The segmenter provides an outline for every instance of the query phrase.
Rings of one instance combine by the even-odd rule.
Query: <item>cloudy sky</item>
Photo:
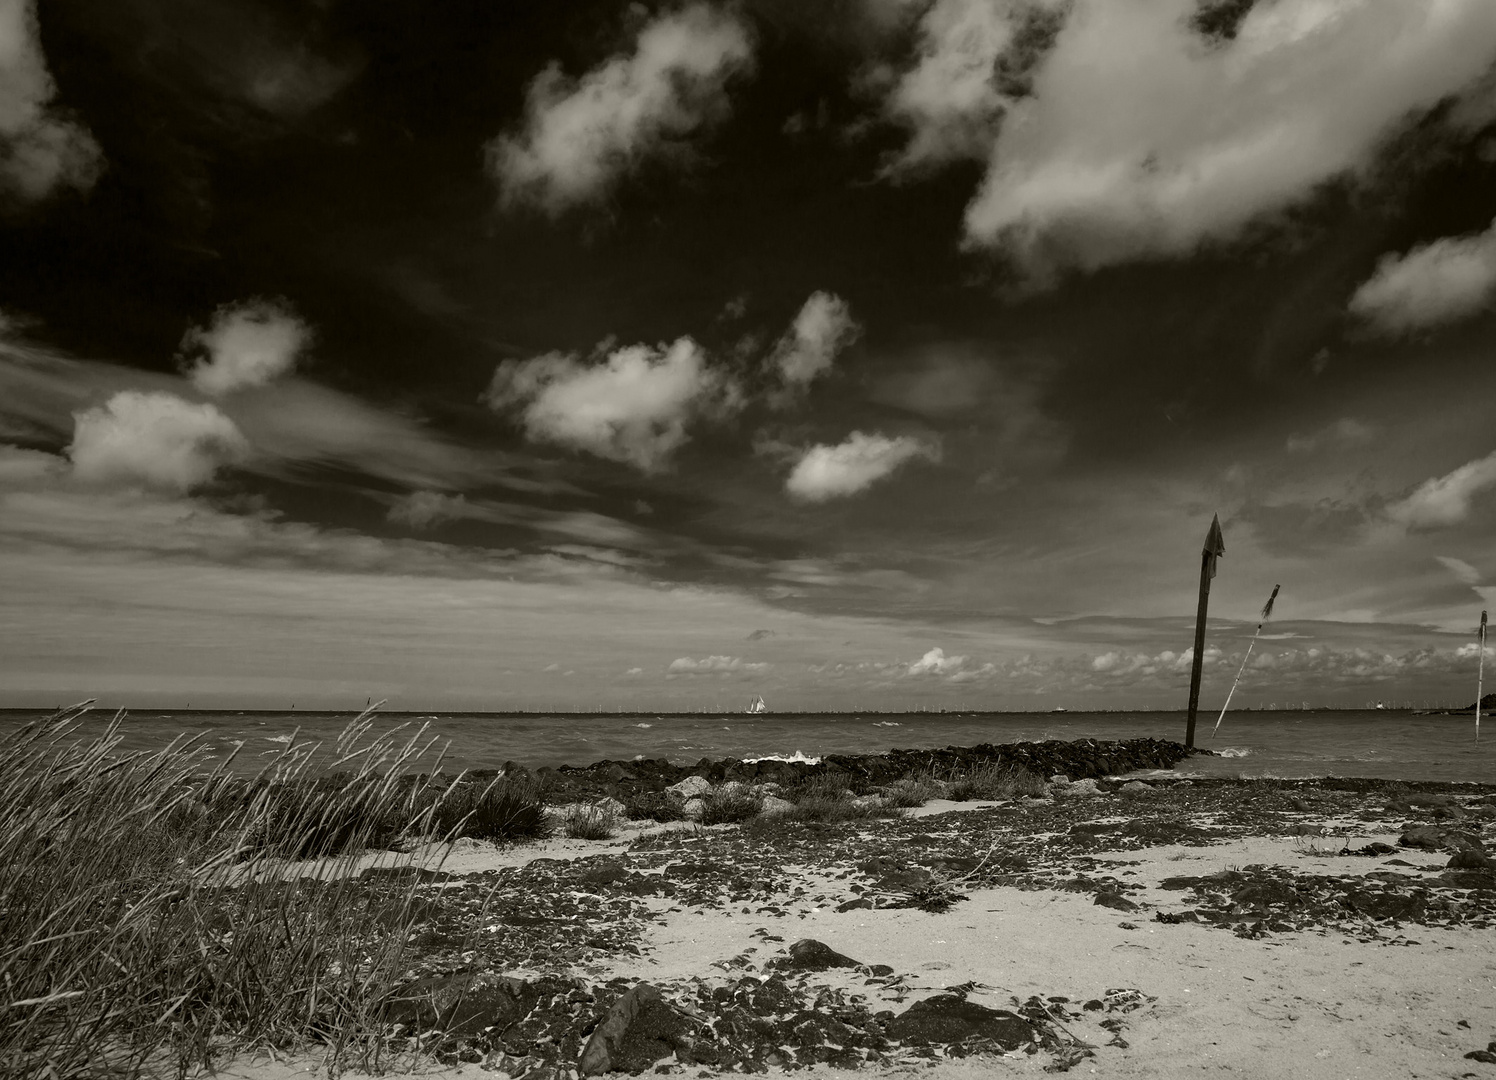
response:
[[[1245,702],[1468,701],[1474,694],[1476,621],[1496,586],[1496,5],[1486,0],[704,0],[664,4],[387,0],[0,0],[0,705],[46,705],[87,696],[127,706],[344,707],[386,697],[395,708],[738,708],[760,693],[776,708],[1184,706],[1201,542],[1218,512],[1227,543],[1212,597],[1205,702],[1222,699],[1273,584],[1283,591],[1240,691]]]

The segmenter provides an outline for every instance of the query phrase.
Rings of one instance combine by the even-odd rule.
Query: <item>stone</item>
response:
[[[703,795],[710,789],[711,785],[704,777],[694,775],[689,776],[675,784],[667,787],[667,791],[674,794],[683,800],[689,800]]]
[[[636,1074],[675,1052],[690,1045],[690,1025],[664,1001],[658,989],[649,983],[641,982],[621,996],[594,1030],[579,1058],[578,1069],[583,1076],[591,1076],[613,1071],[623,1071]]]
[[[693,797],[687,799],[684,803],[682,809],[684,817],[694,820],[700,818],[704,811],[704,800],[699,797]]]
[[[1454,854],[1447,865],[1451,869],[1480,869],[1491,868],[1493,864],[1492,860],[1484,852],[1471,848],[1462,848]]]
[[[778,817],[792,812],[796,805],[792,802],[774,795],[765,795],[762,800],[760,815],[766,817]]]
[[[384,1016],[387,1022],[400,1023],[417,1030],[440,1030],[450,1034],[477,1034],[488,1028],[502,1029],[525,1017],[538,1001],[539,993],[524,980],[485,972],[423,978],[403,986],[385,1003]]]
[[[1070,778],[1064,774],[1057,774],[1050,777],[1048,782],[1051,787],[1065,787],[1071,784]]]
[[[1097,893],[1093,902],[1094,906],[1102,906],[1121,911],[1130,912],[1139,910],[1137,904],[1123,896],[1118,890],[1104,890]]]
[[[957,1044],[973,1037],[990,1040],[1005,1050],[1016,1050],[1035,1040],[1035,1027],[1013,1012],[992,1009],[966,1000],[956,994],[941,994],[919,1001],[887,1023],[886,1028],[890,1036],[903,1042],[914,1044]]]
[[[1470,848],[1480,851],[1484,851],[1484,844],[1477,835],[1441,826],[1419,825],[1409,827],[1402,834],[1398,842],[1405,847],[1415,847],[1431,850],[1449,849],[1453,851]]]
[[[1085,778],[1071,783],[1064,788],[1064,793],[1068,796],[1093,796],[1101,794],[1097,781],[1093,778]]]
[[[834,950],[824,943],[814,939],[802,939],[792,944],[788,950],[788,956],[773,959],[767,963],[766,968],[806,971],[822,971],[834,968],[854,968],[863,966],[860,962]]]
[[[1134,780],[1126,783],[1121,786],[1119,791],[1125,794],[1140,794],[1153,792],[1155,789],[1150,785],[1141,781]]]

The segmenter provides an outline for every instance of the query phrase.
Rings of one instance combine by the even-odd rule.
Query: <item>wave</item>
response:
[[[295,735],[289,734],[267,737],[265,741],[288,744],[293,741]]]
[[[882,727],[899,727],[904,726],[899,723],[890,721],[878,721],[880,722],[875,722],[873,726]]]
[[[640,722],[632,726],[641,729],[649,729],[653,727],[653,724]]]
[[[1251,755],[1251,750],[1246,748],[1241,748],[1229,747],[1218,751],[1219,756],[1229,758],[1241,758]]]
[[[819,764],[822,760],[820,756],[807,756],[801,751],[797,750],[792,755],[773,754],[744,758],[743,762],[777,761],[790,763]]]

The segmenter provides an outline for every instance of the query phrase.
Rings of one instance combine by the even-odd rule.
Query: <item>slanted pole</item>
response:
[[[1483,689],[1483,670],[1487,631],[1487,612],[1482,609],[1478,633],[1479,662],[1478,667],[1478,681],[1474,715],[1475,715],[1475,742],[1479,740],[1480,723]]]
[[[1204,643],[1210,584],[1215,575],[1217,558],[1224,554],[1224,543],[1217,514],[1213,518],[1202,552],[1197,620],[1195,635],[1185,744],[1187,748],[1194,748],[1196,723],[1203,662]]]

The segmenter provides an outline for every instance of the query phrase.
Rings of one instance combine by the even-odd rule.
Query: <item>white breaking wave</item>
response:
[[[289,733],[284,735],[266,737],[266,741],[277,743],[283,743],[288,744],[293,741],[294,736]]]
[[[774,754],[741,759],[745,762],[774,761],[792,763],[817,764],[821,761],[821,756],[808,756],[798,750],[789,756]]]
[[[1218,751],[1219,756],[1229,758],[1239,758],[1249,756],[1251,751],[1245,748],[1226,748]]]
[[[641,722],[634,725],[636,728],[645,729],[649,729],[653,727],[653,725],[649,723],[645,723]]]
[[[884,727],[902,727],[900,723],[888,721],[875,722],[873,726]]]

